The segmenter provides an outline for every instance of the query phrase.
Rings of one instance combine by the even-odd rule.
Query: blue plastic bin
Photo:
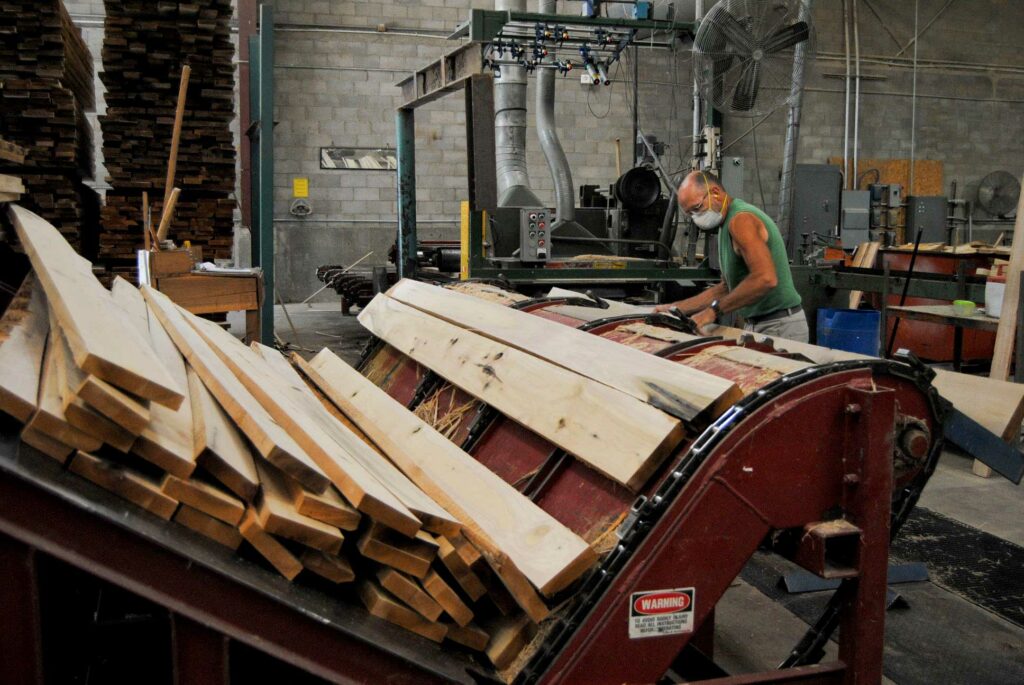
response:
[[[825,347],[872,356],[878,356],[880,351],[880,312],[871,310],[860,310],[823,308],[818,310],[817,321],[817,344]]]

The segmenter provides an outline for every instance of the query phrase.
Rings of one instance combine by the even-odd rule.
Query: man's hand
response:
[[[691,318],[701,332],[706,333],[703,328],[712,325],[716,322],[717,316],[713,309],[709,307],[694,314]]]
[[[655,306],[653,310],[654,313],[670,313],[672,309],[676,307],[678,303],[667,303]]]

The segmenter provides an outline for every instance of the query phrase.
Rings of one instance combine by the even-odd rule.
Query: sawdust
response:
[[[591,548],[600,555],[604,555],[613,550],[618,543],[618,538],[617,533],[620,526],[627,516],[627,512],[623,512],[605,526],[603,531],[594,541],[590,543]]]
[[[465,282],[451,285],[446,287],[452,290],[476,297],[480,299],[504,305],[509,305],[531,299],[518,293],[504,290],[496,286],[484,283],[472,282]]]

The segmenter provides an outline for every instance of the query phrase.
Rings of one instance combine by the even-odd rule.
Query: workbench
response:
[[[954,370],[959,371],[962,365],[963,349],[963,329],[985,331],[994,333],[998,329],[999,319],[982,314],[964,315],[955,312],[953,305],[917,305],[915,306],[893,306],[887,307],[887,314],[893,317],[954,327],[953,348],[953,364]]]
[[[250,343],[260,338],[261,312],[264,291],[262,273],[256,271],[249,273],[194,273],[157,278],[156,287],[173,301],[193,314],[217,314],[243,310],[246,315],[246,342]]]

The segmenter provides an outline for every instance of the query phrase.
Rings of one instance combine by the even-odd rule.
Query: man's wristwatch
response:
[[[716,322],[721,314],[720,302],[717,298],[710,303],[709,308],[714,312]]]

